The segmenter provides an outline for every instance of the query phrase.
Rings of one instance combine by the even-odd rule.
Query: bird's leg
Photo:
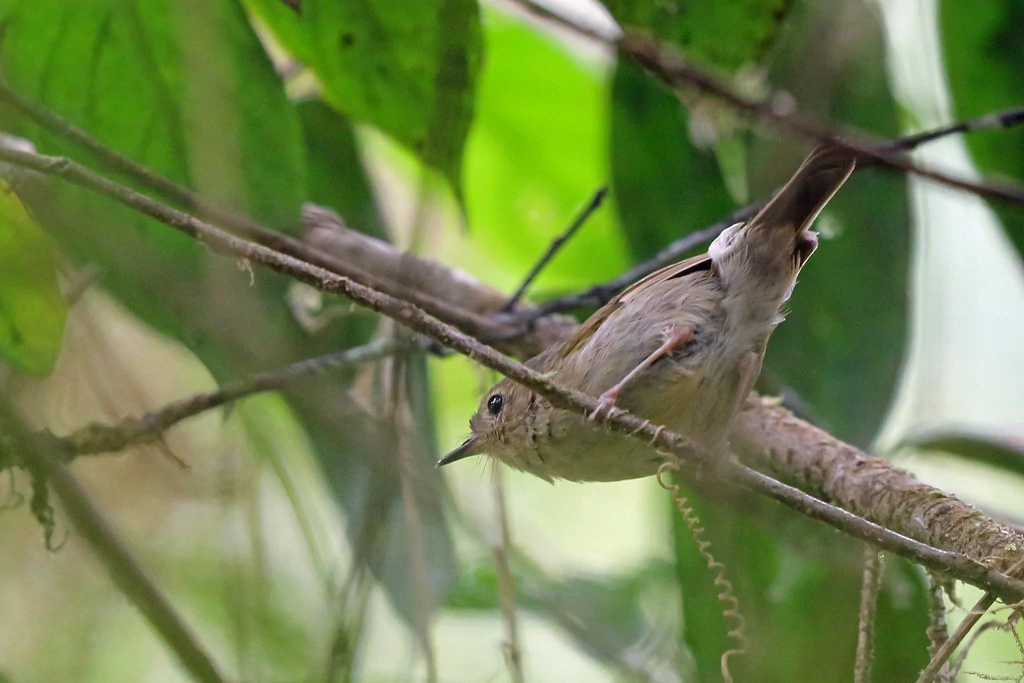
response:
[[[669,327],[669,338],[645,359],[628,373],[625,377],[612,387],[601,394],[598,398],[598,407],[590,414],[588,421],[595,421],[603,412],[611,413],[615,406],[615,402],[626,385],[633,380],[644,370],[661,358],[671,353],[692,339],[693,335],[692,327],[681,328]]]

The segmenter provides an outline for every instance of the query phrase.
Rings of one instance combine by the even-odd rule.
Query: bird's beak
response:
[[[440,467],[474,455],[482,453],[478,448],[480,441],[476,436],[471,436],[461,445],[436,462],[436,467]]]

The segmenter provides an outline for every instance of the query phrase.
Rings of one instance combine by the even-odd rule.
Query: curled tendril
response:
[[[670,471],[678,471],[680,466],[673,460],[668,460],[659,467],[656,476],[659,485],[670,493],[688,527],[701,555],[705,559],[708,569],[716,573],[712,583],[719,588],[718,599],[725,606],[722,613],[723,618],[732,620],[736,626],[727,632],[727,637],[733,639],[737,645],[723,653],[720,660],[723,679],[727,683],[732,683],[733,679],[729,672],[728,661],[730,657],[746,654],[748,643],[745,633],[745,620],[740,610],[739,603],[732,584],[725,576],[726,567],[715,559],[709,550],[711,543],[705,537],[705,529],[701,526],[699,518],[687,504],[687,499],[681,494],[679,486],[667,481],[665,475]]]

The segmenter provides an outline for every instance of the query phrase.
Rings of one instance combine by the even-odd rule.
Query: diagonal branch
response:
[[[223,208],[204,199],[191,190],[178,184],[119,154],[70,122],[40,104],[31,101],[14,92],[0,77],[0,102],[10,107],[47,131],[85,150],[103,166],[186,211],[205,218],[234,234],[293,257],[411,302],[443,320],[475,334],[480,334],[495,327],[494,321],[477,312],[453,305],[418,288],[405,286],[399,281],[368,272],[350,262],[338,259],[299,240],[261,225],[249,217]],[[543,349],[537,348],[519,349],[514,344],[510,350],[524,351],[530,356]]]
[[[529,271],[521,284],[500,310],[504,312],[513,312],[531,284],[561,248],[579,229],[587,220],[601,205],[608,191],[608,187],[601,187],[564,232],[551,241],[546,250]]]
[[[843,452],[884,479],[886,472],[899,484],[909,482],[931,490],[930,500],[939,504],[921,512],[923,519],[892,519],[896,528],[908,528],[919,534],[921,524],[939,546],[952,540],[959,553],[934,547],[818,499],[738,463],[720,460],[683,437],[624,412],[599,417],[598,422],[613,430],[644,441],[675,458],[693,465],[705,465],[708,472],[827,524],[851,536],[983,588],[1010,602],[1024,598],[1024,582],[1010,577],[994,568],[1012,563],[1024,545],[1024,539],[1015,531],[987,518],[954,497],[920,483],[908,473],[853,449],[825,434],[816,435],[820,452]],[[0,148],[0,161],[61,178],[122,203],[197,240],[216,253],[257,263],[328,293],[339,295],[384,315],[413,330],[420,332],[532,390],[556,408],[586,416],[597,410],[598,400],[555,383],[550,377],[518,363],[407,302],[263,246],[244,241],[198,219],[109,180],[68,159]],[[806,450],[807,441],[799,441],[802,431],[813,428],[789,416],[784,437],[798,440],[798,446],[781,442],[767,447],[758,417],[772,418],[772,413],[749,403],[741,414],[740,453],[770,454],[773,447],[787,448],[786,458]],[[969,542],[959,538],[947,539],[945,521],[956,517],[969,518],[978,537]],[[855,512],[862,513],[860,497],[850,497]],[[857,467],[842,485],[853,488]],[[742,438],[754,439],[754,444],[742,443]],[[785,415],[774,418],[787,423]]]
[[[240,382],[228,384],[216,390],[198,394],[169,404],[160,409],[137,418],[129,418],[116,425],[91,424],[63,438],[71,447],[68,458],[84,455],[115,452],[131,446],[156,441],[166,431],[183,420],[253,394],[280,389],[295,382],[332,370],[349,368],[394,354],[407,345],[394,338],[384,338],[361,346],[330,354],[293,363],[277,370],[256,374]]]
[[[887,166],[987,198],[1024,206],[1024,189],[992,182],[979,182],[954,176],[918,165],[902,155],[893,154],[894,148],[881,141],[871,139],[864,133],[852,130],[837,131],[809,118],[795,113],[790,102],[783,103],[774,98],[754,99],[741,94],[708,73],[687,61],[677,48],[637,32],[627,31],[617,37],[606,36],[536,4],[533,0],[512,0],[531,13],[549,20],[576,33],[614,47],[622,54],[632,59],[672,88],[691,87],[714,97],[737,111],[771,123],[792,134],[819,142],[827,142],[852,152],[869,165]]]

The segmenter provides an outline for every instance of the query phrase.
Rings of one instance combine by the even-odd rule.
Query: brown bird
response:
[[[599,398],[601,412],[623,408],[709,448],[724,450],[727,431],[760,371],[768,337],[783,318],[778,309],[791,295],[798,273],[817,246],[817,236],[808,226],[854,170],[854,157],[844,149],[821,145],[809,155],[791,179],[749,223],[730,226],[713,241],[707,253],[663,268],[633,284],[587,319],[572,338],[539,354],[525,364],[539,372],[552,373],[555,382]],[[528,389],[504,378],[487,393],[470,422],[472,436],[437,463],[439,467],[472,455],[488,453],[508,465],[550,481],[559,478],[578,481],[613,481],[653,475],[664,459],[642,441],[596,427],[580,415],[557,409]]]

